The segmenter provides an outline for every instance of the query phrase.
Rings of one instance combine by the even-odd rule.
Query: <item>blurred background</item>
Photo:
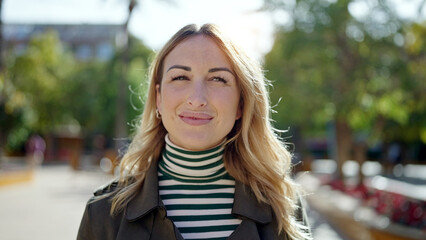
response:
[[[275,128],[287,130],[282,136],[289,144],[294,156],[294,177],[306,190],[310,221],[315,239],[380,239],[426,239],[426,0],[420,0],[187,0],[0,0],[0,239],[75,239],[86,201],[96,187],[114,178],[117,171],[116,165],[134,129],[138,116],[143,110],[148,66],[155,52],[179,29],[189,23],[203,24],[209,22],[218,24],[251,55],[263,63],[266,77],[271,81],[270,93]]]

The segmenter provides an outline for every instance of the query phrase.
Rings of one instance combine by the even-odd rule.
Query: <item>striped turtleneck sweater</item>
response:
[[[223,159],[224,148],[223,144],[208,150],[202,151],[189,151],[181,148],[173,144],[169,139],[167,134],[165,148],[162,154],[162,158],[159,163],[158,173],[159,177],[159,190],[161,198],[167,210],[167,215],[174,223],[182,235],[184,239],[207,239],[211,240],[226,239],[238,226],[242,221],[231,214],[234,197],[235,185],[235,181],[227,172],[224,166]]]

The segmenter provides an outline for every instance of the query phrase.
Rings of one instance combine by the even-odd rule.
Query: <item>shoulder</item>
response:
[[[115,215],[110,214],[112,198],[113,198],[120,188],[120,185],[118,179],[114,179],[106,184],[99,187],[94,191],[92,196],[87,203],[85,209],[80,225],[77,240],[100,239],[113,239],[113,237],[118,230],[121,217],[122,217],[122,213]]]
[[[90,215],[94,217],[99,217],[101,214],[104,218],[109,214],[111,207],[112,200],[115,195],[119,190],[119,179],[115,179],[105,184],[98,187],[93,191],[92,195],[87,202],[86,207],[86,211]]]
[[[89,203],[100,200],[100,199],[111,198],[118,192],[123,188],[128,185],[133,183],[134,179],[133,178],[129,178],[126,182],[127,183],[121,182],[119,178],[116,178],[96,188],[93,192],[93,196],[90,198]]]
[[[119,179],[116,178],[109,182],[105,184],[100,186],[94,190],[93,195],[93,197],[97,197],[102,196],[106,194],[109,194],[116,191],[119,185]]]

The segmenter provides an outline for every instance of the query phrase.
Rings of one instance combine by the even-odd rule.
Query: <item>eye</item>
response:
[[[183,75],[179,75],[181,76],[172,77],[172,79],[173,81],[178,80],[189,80],[189,78]]]
[[[217,77],[212,77],[211,80],[217,82],[228,83],[228,81],[224,78],[216,76]]]

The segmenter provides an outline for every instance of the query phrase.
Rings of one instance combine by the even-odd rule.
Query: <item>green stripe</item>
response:
[[[165,200],[168,199],[179,199],[198,198],[203,198],[207,199],[212,198],[216,198],[233,199],[234,195],[233,193],[211,193],[209,194],[163,194],[161,195],[161,199]]]
[[[222,159],[219,159],[219,160],[209,164],[200,166],[197,166],[183,165],[176,162],[172,159],[170,158],[165,154],[163,154],[163,158],[165,158],[169,161],[178,166],[186,169],[195,170],[204,170],[213,168],[218,166],[222,164],[224,164],[223,163]],[[184,159],[182,160],[188,162],[188,160]],[[194,162],[196,162],[195,160]]]
[[[173,220],[174,222],[187,221],[199,221],[218,220],[225,220],[236,219],[235,217],[229,214],[220,214],[216,215],[201,215],[199,216],[195,215],[187,216],[170,216],[169,218]]]
[[[213,184],[209,185],[179,185],[163,186],[159,186],[159,189],[162,190],[213,190],[227,188],[234,188],[234,185],[224,185],[216,184]]]
[[[223,237],[221,238],[191,238],[191,240],[227,240],[227,237]]]
[[[226,225],[214,226],[196,227],[180,227],[179,230],[182,233],[204,233],[208,232],[225,231],[234,230],[238,227],[238,223],[237,225]]]
[[[170,205],[166,205],[166,209],[169,210],[205,210],[224,209],[232,209],[233,205],[233,203],[228,203],[226,204],[188,204]]]
[[[164,180],[176,180],[176,179],[167,175],[165,175],[159,171],[162,175],[159,175],[158,177]],[[234,181],[235,180],[232,176],[227,173],[226,173],[224,177],[223,176],[223,180],[230,180]],[[207,182],[206,184],[208,184]]]
[[[165,153],[170,156],[174,158],[175,158],[189,162],[199,162],[203,161],[210,160],[219,156],[222,156],[224,151],[221,151],[215,154],[206,156],[207,157],[199,158],[187,158],[180,155],[175,154],[166,150]]]
[[[177,148],[172,146],[168,144],[167,143],[167,147],[169,147],[173,149],[178,152],[189,155],[202,155],[212,153],[219,150],[222,146],[223,145],[220,145],[216,147],[209,150],[199,151],[189,151]]]
[[[167,169],[167,165],[163,162],[165,161],[161,161],[159,165],[160,166],[158,170],[163,174],[168,175],[173,179],[181,181],[184,181],[188,179],[183,179],[176,177],[176,175],[182,177],[190,177],[194,180],[199,181],[211,181],[210,179],[219,175],[222,177],[224,176],[219,174],[223,174],[226,170],[225,168],[220,169],[216,172],[212,174],[204,176],[190,176],[178,173],[173,172]]]

